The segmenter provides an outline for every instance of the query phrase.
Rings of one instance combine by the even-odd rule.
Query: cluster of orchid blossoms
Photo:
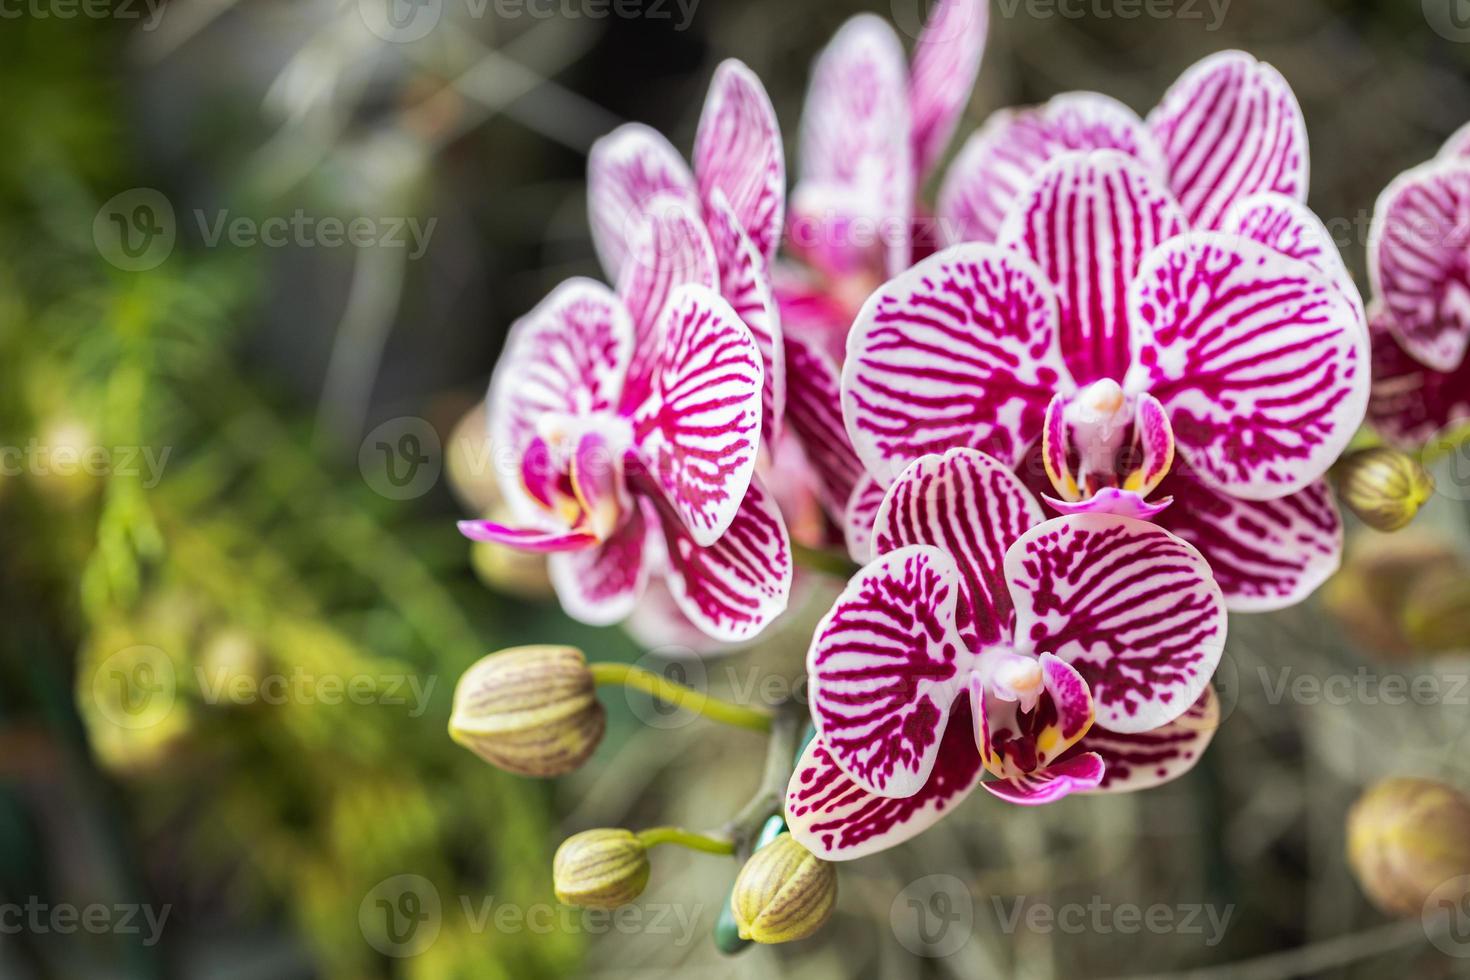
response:
[[[919,195],[944,156],[976,80],[989,17],[985,0],[940,0],[909,58],[886,22],[864,14],[845,24],[816,61],[801,123],[797,178],[788,200],[781,130],[762,84],[745,65],[727,60],[715,73],[688,162],[656,131],[630,124],[599,141],[588,160],[590,228],[610,286],[586,278],[566,281],[512,329],[484,409],[509,520],[463,521],[466,537],[548,555],[550,580],[570,616],[604,626],[653,610],[669,630],[723,644],[750,642],[786,609],[797,564],[848,579],[810,641],[805,703],[766,709],[728,704],[625,664],[588,664],[575,649],[536,646],[489,656],[463,677],[456,696],[453,736],[498,766],[527,775],[558,775],[583,763],[603,734],[597,684],[625,684],[719,720],[772,733],[766,780],[748,808],[718,830],[593,830],[566,841],[556,859],[557,894],[580,905],[615,905],[636,899],[648,877],[647,848],[666,842],[749,858],[727,908],[725,946],[801,938],[818,928],[836,900],[832,863],[890,848],[933,824],[978,787],[1005,805],[1044,805],[1070,794],[1144,790],[1180,776],[1200,759],[1220,719],[1211,679],[1224,649],[1228,612],[1259,613],[1299,604],[1337,570],[1344,540],[1338,498],[1380,530],[1403,526],[1429,493],[1428,477],[1407,454],[1381,445],[1348,453],[1367,414],[1396,446],[1410,449],[1470,412],[1470,253],[1457,225],[1470,204],[1470,132],[1383,195],[1368,310],[1323,224],[1308,208],[1307,132],[1294,94],[1277,70],[1241,52],[1222,52],[1188,69],[1145,119],[1106,95],[1076,92],[990,118],[957,152],[931,208]]]

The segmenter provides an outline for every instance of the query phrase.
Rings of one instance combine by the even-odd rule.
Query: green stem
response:
[[[754,841],[771,815],[780,812],[790,778],[796,761],[794,757],[800,733],[806,718],[805,710],[795,710],[802,707],[793,703],[777,714],[771,727],[764,769],[760,785],[753,797],[721,830],[721,834],[734,841],[737,853],[748,858]]]
[[[844,555],[835,552],[811,548],[792,541],[791,546],[794,561],[797,566],[845,580],[849,579],[859,571],[861,566],[853,562]]]
[[[712,697],[702,692],[672,681],[656,673],[627,664],[615,663],[594,663],[589,666],[597,685],[619,684],[632,689],[640,690],[665,703],[689,710],[715,721],[760,732],[769,732],[772,728],[773,714],[767,710],[738,705]]]
[[[646,847],[650,848],[663,844],[674,844],[694,850],[715,854],[730,855],[735,852],[735,844],[733,840],[719,838],[709,834],[692,832],[679,827],[664,826],[651,828],[637,832],[636,836]]]

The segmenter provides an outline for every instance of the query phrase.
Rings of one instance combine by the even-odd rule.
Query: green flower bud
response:
[[[835,866],[819,859],[788,834],[782,834],[756,852],[740,871],[732,892],[731,905],[741,938],[764,944],[783,943],[807,938],[819,930],[831,915],[837,897],[837,880]]]
[[[1420,915],[1429,896],[1447,882],[1470,873],[1470,799],[1453,788],[1431,780],[1412,778],[1392,778],[1379,783],[1363,795],[1348,813],[1348,860],[1360,884],[1373,903],[1388,914]]]
[[[582,907],[612,909],[631,903],[643,892],[649,880],[650,868],[645,845],[630,831],[623,829],[595,829],[576,834],[563,842],[555,854],[553,865],[554,890],[558,899],[566,904]]]
[[[1422,576],[1406,599],[1402,614],[1403,630],[1417,649],[1431,653],[1465,650],[1470,647],[1470,576],[1461,568],[1442,570]]]
[[[522,775],[542,777],[562,776],[578,768],[595,750],[605,731],[605,712],[596,697],[594,680],[582,653],[573,647],[529,646],[497,652],[480,660],[463,675],[457,685],[449,728],[451,738],[499,768]]]
[[[1342,462],[1338,476],[1338,489],[1342,501],[1358,517],[1371,527],[1379,531],[1394,532],[1406,526],[1434,492],[1434,481],[1418,462],[1401,452],[1383,447],[1354,452]]]

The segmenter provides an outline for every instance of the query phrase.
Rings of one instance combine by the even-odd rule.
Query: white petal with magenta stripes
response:
[[[606,541],[592,549],[554,554],[548,558],[548,571],[551,582],[565,611],[574,619],[595,626],[607,626],[621,621],[631,614],[644,590],[650,570],[649,544],[648,539],[650,531],[645,508],[636,508],[621,527]]]
[[[971,95],[979,69],[989,28],[989,0],[941,0],[935,4],[914,48],[909,83],[909,98],[916,180],[922,181],[942,155]]]
[[[617,288],[632,317],[636,338],[624,396],[625,412],[640,403],[647,396],[649,376],[663,346],[664,311],[677,288],[692,283],[716,290],[720,288],[720,272],[714,247],[697,205],[668,194],[659,194],[648,204],[630,238],[630,247]]]
[[[785,817],[792,836],[819,858],[830,861],[852,860],[899,845],[929,828],[970,795],[984,773],[972,736],[968,706],[958,704],[943,736],[931,776],[915,794],[902,798],[877,796],[855,783],[839,766],[821,736],[812,740],[795,766],[786,795]]]
[[[1025,192],[1033,176],[1054,158],[1069,151],[1117,150],[1135,158],[1151,173],[1163,175],[1162,157],[1145,124],[1131,109],[1110,97],[1089,91],[1059,94],[1040,106],[996,112],[967,141],[947,171],[939,193],[937,211],[941,232],[948,245],[964,241],[993,241],[998,238],[1003,220],[1012,203]]]
[[[729,58],[716,69],[700,120],[694,147],[694,171],[700,195],[707,209],[712,206],[716,191],[723,194],[737,220],[754,245],[765,266],[773,260],[783,228],[786,181],[784,157],[778,123],[768,95],[756,75],[740,61]]]
[[[967,674],[975,659],[955,626],[961,576],[953,558],[935,547],[911,546],[885,554],[856,574],[817,628],[806,660],[812,719],[836,761],[856,784],[879,796],[902,797],[917,793],[931,774],[952,705],[964,689]]]
[[[1321,480],[1291,495],[1269,501],[1251,501],[1223,494],[1190,477],[1186,469],[1179,468],[1162,482],[1156,495],[1174,497],[1174,504],[1155,518],[1156,523],[1185,539],[1203,554],[1221,588],[1228,608],[1237,612],[1265,612],[1289,607],[1306,599],[1339,568],[1343,544],[1343,530],[1340,515],[1327,484]]]
[[[1002,244],[1018,249],[1033,259],[1057,289],[1061,322],[1061,347],[1068,369],[1079,386],[1104,378],[1121,380],[1130,362],[1128,290],[1145,258],[1159,244],[1184,230],[1183,216],[1166,187],[1138,161],[1118,151],[1103,150],[1085,154],[1067,154],[1046,166],[1008,213],[999,236]]]
[[[594,546],[599,542],[595,536],[584,531],[551,530],[513,527],[487,520],[465,520],[457,523],[462,535],[471,540],[499,544],[525,551],[540,553],[552,553],[584,550]]]
[[[1366,331],[1367,322],[1363,299],[1331,234],[1318,216],[1303,203],[1280,194],[1265,192],[1239,201],[1227,214],[1222,225],[1223,231],[1249,238],[1310,265],[1331,278],[1351,303],[1358,315],[1360,327]]]
[[[908,77],[903,50],[890,25],[874,14],[858,14],[843,25],[815,61],[802,114],[799,143],[802,182],[856,188],[867,197],[866,217],[907,229],[915,195],[908,98]],[[893,275],[909,264],[908,236],[883,236],[888,244],[888,271]]]
[[[886,496],[887,487],[865,474],[855,486],[843,511],[842,522],[845,543],[851,558],[862,565],[874,559],[874,528],[879,510]]]
[[[1147,120],[1164,153],[1172,190],[1178,196],[1193,228],[1215,230],[1235,201],[1269,190],[1303,202],[1308,196],[1309,154],[1305,122],[1293,91],[1277,70],[1242,51],[1224,51],[1208,57],[1185,71]]]
[[[587,176],[588,211],[594,244],[609,281],[618,281],[646,206],[659,194],[670,194],[688,203],[697,204],[697,194],[693,176],[683,158],[664,136],[646,125],[629,122],[596,141],[589,154]]]
[[[1213,687],[1207,687],[1188,711],[1167,725],[1147,732],[1128,734],[1109,731],[1095,727],[1081,740],[1076,751],[1096,753],[1104,762],[1103,780],[1093,792],[1106,793],[1141,791],[1164,784],[1183,775],[1195,766],[1212,740],[1220,722],[1220,705]]]
[[[1445,373],[1457,369],[1465,358],[1470,342],[1470,161],[1459,159],[1429,163],[1399,176],[1380,196],[1375,212],[1369,252],[1370,275],[1376,300],[1392,315],[1387,323],[1406,351],[1426,366]]]
[[[766,440],[772,444],[779,438],[786,408],[788,376],[781,328],[769,267],[743,229],[721,191],[716,188],[706,207],[706,216],[718,268],[720,292],[749,329],[761,353],[765,376],[763,390],[763,433]]]
[[[798,337],[785,337],[786,365],[788,370],[787,419],[816,478],[817,491],[825,509],[836,520],[841,520],[855,487],[866,475],[845,431],[840,404],[840,374],[830,358],[814,344]]]
[[[1371,314],[1371,341],[1373,353],[1373,384],[1368,416],[1374,428],[1395,445],[1408,450],[1416,450],[1444,427],[1470,421],[1470,357],[1466,358],[1457,371],[1448,373],[1433,371],[1405,352],[1388,327],[1392,315],[1376,307]]]
[[[1152,524],[1121,516],[1088,514],[1056,518],[1029,531],[1007,554],[1005,568],[1016,610],[1015,645],[1020,652],[1050,653],[1071,664],[1085,677],[1094,699],[1097,724],[1113,731],[1138,732],[1163,726],[1186,711],[1204,690],[1224,649],[1227,616],[1221,594],[1202,555],[1188,543]]]
[[[633,416],[636,451],[653,480],[697,544],[711,545],[728,527],[744,497],[754,471],[760,432],[763,371],[759,352],[747,327],[721,297],[705,287],[688,285],[677,288],[663,314],[657,358],[650,377],[648,397]]]
[[[910,466],[888,490],[875,521],[874,548],[879,555],[910,545],[931,545],[944,551],[957,563],[964,600],[958,607],[957,624],[967,636],[972,630],[981,644],[992,644],[1009,637],[1014,614],[1003,571],[1006,552],[1025,532],[1044,519],[1039,504],[1011,470],[986,454],[959,448],[942,455],[925,456]]]
[[[1085,753],[1044,769],[1010,779],[989,781],[981,784],[991,794],[1012,804],[1032,806],[1055,802],[1075,792],[1086,792],[1096,789],[1105,777],[1105,764],[1100,756],[1092,753]]]
[[[1134,284],[1131,298],[1137,375],[1130,375],[1130,389],[1150,390],[1167,408],[1180,452],[1200,478],[1231,494],[1251,499],[1274,499],[1296,491],[1321,477],[1346,447],[1363,418],[1370,384],[1367,338],[1360,326],[1358,311],[1329,278],[1305,263],[1239,236],[1207,233],[1177,238],[1155,250]]]
[[[613,413],[622,395],[634,344],[634,329],[628,313],[620,299],[600,283],[585,278],[564,281],[533,310],[513,325],[493,375],[487,401],[491,444],[497,455],[496,471],[504,494],[521,520],[533,520],[543,514],[542,508],[531,500],[521,478],[521,461],[532,443],[562,421]]]
[[[865,304],[851,330],[842,381],[843,415],[853,445],[868,471],[881,481],[892,481],[914,458],[959,446],[977,447],[1012,465],[1040,433],[1046,407],[1056,390],[1073,390],[1060,350],[1058,310],[1053,290],[1036,265],[1023,255],[991,245],[970,242],[931,256],[877,290]]]
[[[793,576],[793,562],[787,530],[775,501],[757,479],[752,481],[732,521],[719,540],[708,546],[698,545],[675,516],[662,507],[660,513],[667,544],[667,582],[674,601],[693,624],[712,639],[737,643],[758,634],[787,607]]]

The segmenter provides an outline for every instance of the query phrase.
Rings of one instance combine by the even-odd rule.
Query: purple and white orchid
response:
[[[699,127],[692,175],[667,141],[647,127],[629,124],[599,142],[590,159],[589,205],[597,248],[617,291],[585,278],[567,281],[513,327],[488,395],[488,416],[502,489],[520,527],[479,520],[460,523],[468,537],[551,553],[549,573],[565,609],[576,618],[599,626],[621,621],[633,611],[651,575],[661,574],[678,609],[703,634],[720,641],[740,641],[760,631],[786,607],[792,579],[791,544],[776,504],[754,476],[762,435],[779,421],[784,388],[783,352],[767,270],[781,225],[784,169],[774,114],[759,81],[739,62],[725,62],[716,73]]]
[[[1209,682],[1223,650],[1227,619],[1221,592],[1202,556],[1190,545],[1153,524],[1123,516],[1089,513],[1044,520],[1040,505],[1007,465],[970,448],[915,460],[893,483],[879,508],[875,536],[878,558],[853,579],[816,631],[808,657],[811,710],[818,733],[795,768],[785,810],[792,833],[815,854],[830,860],[852,859],[895,845],[930,826],[978,785],[1013,803],[1041,804],[1074,792],[1135,790],[1160,784],[1192,768],[1213,735],[1219,709]]]
[[[1377,204],[1370,239],[1369,264],[1374,300],[1370,312],[1374,365],[1374,387],[1369,412],[1374,426],[1394,443],[1409,448],[1420,446],[1442,429],[1470,421],[1470,249],[1470,125],[1451,136],[1435,159],[1401,175],[1385,189]]]
[[[1209,560],[1232,609],[1257,612],[1297,603],[1331,575],[1341,558],[1341,520],[1322,476],[1350,441],[1365,412],[1369,382],[1367,340],[1361,301],[1321,222],[1301,202],[1306,190],[1306,146],[1296,102],[1275,69],[1229,51],[1191,68],[1146,123],[1103,96],[1063,96],[1043,107],[994,120],[967,148],[940,211],[971,240],[934,256],[885,285],[868,301],[851,333],[842,386],[847,430],[874,483],[854,493],[868,502],[914,458],[955,446],[979,447],[1016,467],[1038,488],[1049,484],[1057,512],[1105,511],[1152,519],[1196,545]]]

